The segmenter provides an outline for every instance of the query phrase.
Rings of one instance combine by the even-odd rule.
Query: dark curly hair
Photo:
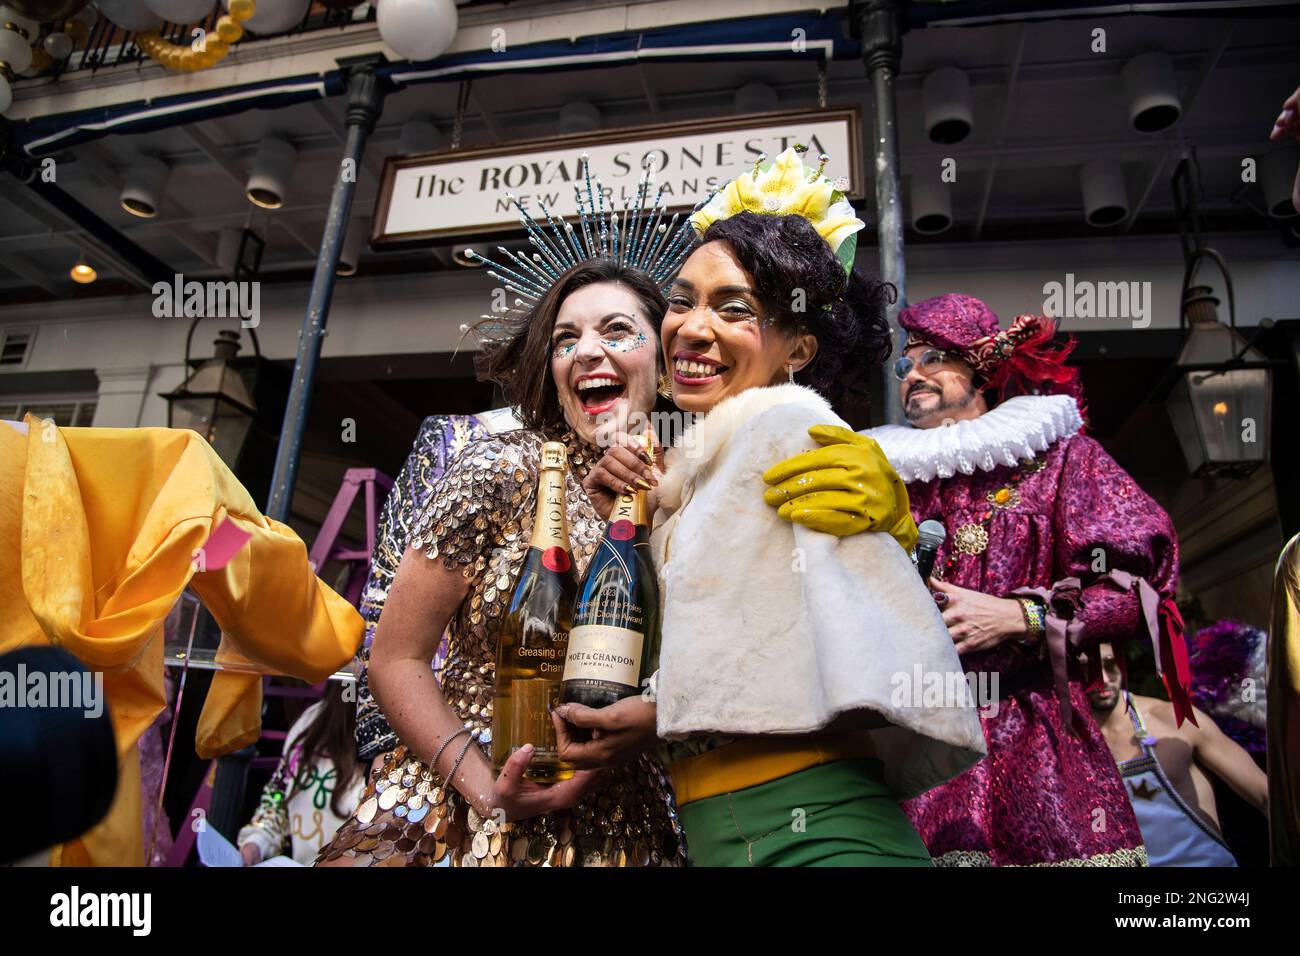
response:
[[[745,211],[711,224],[695,247],[714,241],[726,241],[742,266],[751,276],[766,317],[793,334],[802,327],[815,336],[818,346],[816,357],[794,376],[797,383],[812,387],[835,406],[848,394],[865,395],[869,369],[883,365],[893,350],[885,307],[896,299],[896,287],[853,270],[847,277],[838,257],[809,221],[801,215],[769,216]]]

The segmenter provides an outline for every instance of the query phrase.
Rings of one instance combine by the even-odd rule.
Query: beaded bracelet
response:
[[[1037,600],[1027,597],[1022,597],[1017,599],[1021,606],[1027,630],[1025,637],[1021,639],[1022,644],[1033,645],[1045,632],[1045,611],[1043,605]]]
[[[441,745],[430,761],[428,765],[431,770],[437,772],[437,763],[443,752],[451,742],[462,734],[472,733],[470,728],[463,728],[446,737]]]
[[[446,776],[445,781],[448,787],[455,788],[454,777],[469,748],[474,742],[474,737],[470,736],[467,740],[451,769],[450,773]]]

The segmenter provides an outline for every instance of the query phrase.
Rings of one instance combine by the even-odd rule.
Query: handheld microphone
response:
[[[923,580],[928,583],[937,557],[938,549],[946,537],[946,530],[943,524],[936,520],[930,519],[921,523],[918,529],[918,536],[916,548],[917,562],[917,569]]]

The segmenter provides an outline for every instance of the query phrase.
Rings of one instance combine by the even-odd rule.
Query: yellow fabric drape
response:
[[[196,754],[203,759],[211,759],[255,743],[261,732],[262,681],[259,673],[232,670],[215,672],[196,727]],[[237,651],[223,634],[217,653],[217,660],[236,668],[253,663]]]
[[[1271,852],[1271,863],[1278,866],[1300,866],[1300,538],[1299,534],[1283,549],[1275,573],[1267,661],[1267,758]]]
[[[250,496],[208,444],[193,431],[165,429],[60,428],[27,416],[28,434],[0,424],[0,583],[7,605],[0,619],[0,652],[28,644],[56,644],[105,676],[105,693],[117,740],[121,780],[110,814],[90,832],[51,852],[52,864],[143,865],[137,742],[164,706],[161,622],[189,584],[223,629],[222,650],[274,671],[318,683],[350,660],[362,638],[363,621],[355,609],[313,575],[303,541],[287,526],[261,515]],[[256,738],[261,687],[256,675],[229,673],[214,678],[200,724],[198,747],[207,756],[229,751]],[[194,556],[225,517],[253,536],[223,569],[196,573]]]

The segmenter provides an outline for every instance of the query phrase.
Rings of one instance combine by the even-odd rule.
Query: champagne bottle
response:
[[[561,700],[600,708],[641,692],[646,673],[659,653],[659,594],[657,576],[650,553],[645,492],[632,489],[619,496],[604,535],[581,583],[563,674]]]
[[[492,733],[493,762],[497,773],[512,754],[525,744],[533,744],[534,754],[525,775],[535,781],[549,783],[570,778],[574,768],[560,761],[550,712],[558,701],[576,588],[565,503],[567,452],[563,442],[544,443],[530,546],[499,635]]]

